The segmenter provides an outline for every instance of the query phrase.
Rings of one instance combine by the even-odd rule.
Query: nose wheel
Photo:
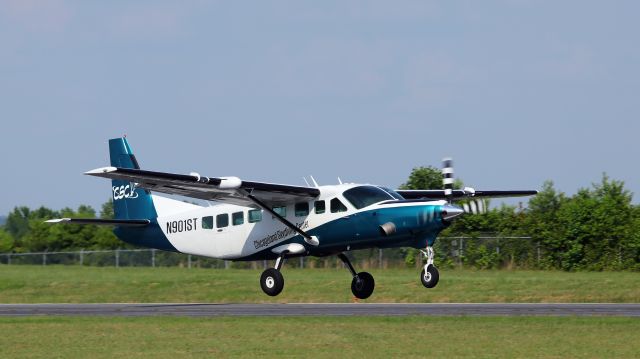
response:
[[[426,256],[427,262],[423,268],[421,272],[420,277],[422,284],[427,288],[432,288],[436,286],[439,280],[439,272],[433,263],[434,257],[434,251],[432,246],[428,246],[425,251],[421,251]]]
[[[439,280],[439,273],[436,267],[432,265],[428,265],[422,269],[421,274],[421,281],[423,285],[427,288],[432,288],[436,286]]]

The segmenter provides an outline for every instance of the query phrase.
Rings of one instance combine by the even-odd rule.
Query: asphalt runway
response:
[[[123,316],[128,317],[151,316],[179,316],[202,317],[229,316],[394,316],[417,315],[452,316],[610,316],[640,317],[640,304],[601,304],[597,303],[559,304],[510,304],[496,303],[472,304],[377,304],[373,303],[331,304],[222,304],[154,303],[147,304],[0,304],[0,316]]]

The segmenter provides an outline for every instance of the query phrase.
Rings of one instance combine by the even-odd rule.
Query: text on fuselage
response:
[[[180,220],[174,221],[170,221],[166,223],[166,232],[170,234],[175,233],[180,233],[188,231],[195,231],[197,228],[197,218],[191,218],[189,219]]]

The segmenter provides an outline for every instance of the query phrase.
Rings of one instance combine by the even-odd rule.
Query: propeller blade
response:
[[[485,200],[483,199],[472,199],[462,204],[462,208],[463,208],[465,213],[474,214],[483,214],[487,212],[487,204]]]
[[[478,199],[477,202],[478,213],[482,214],[486,213],[486,204],[484,200],[482,199]]]
[[[442,170],[443,178],[443,184],[444,194],[447,201],[451,204],[452,198],[454,179],[454,174],[453,163],[451,158],[443,158],[443,166]]]
[[[473,214],[477,214],[478,212],[478,210],[476,202],[473,199],[469,204],[470,208],[470,212]]]

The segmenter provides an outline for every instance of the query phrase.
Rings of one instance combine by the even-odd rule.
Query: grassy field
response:
[[[280,296],[273,298],[264,295],[259,286],[260,270],[161,268],[121,268],[105,267],[0,265],[0,303],[47,303],[148,302],[281,302],[350,302],[354,300],[350,290],[351,278],[346,269],[284,269],[285,289]],[[640,302],[640,274],[627,272],[607,272],[603,273],[585,272],[574,273],[539,271],[486,271],[442,270],[439,285],[433,289],[425,289],[418,280],[419,273],[412,269],[371,270],[376,280],[376,288],[372,297],[367,302],[597,302]]]
[[[640,320],[629,318],[595,317],[588,318],[568,317],[327,317],[248,318],[244,317],[198,318],[170,317],[135,318],[63,317],[35,317],[29,318],[0,318],[0,358],[115,358],[238,357],[276,356],[281,357],[353,357],[384,358],[392,357],[473,358],[517,357],[530,358],[634,358],[640,357],[640,343],[637,339],[640,331]]]

